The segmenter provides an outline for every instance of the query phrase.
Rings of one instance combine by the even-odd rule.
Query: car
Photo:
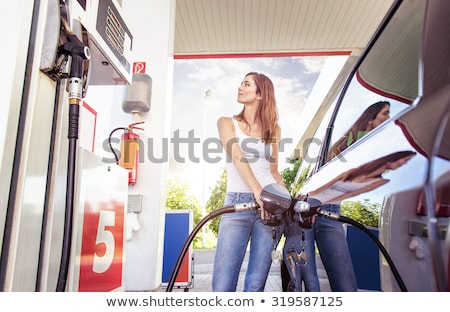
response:
[[[409,0],[395,2],[360,56],[334,98],[330,100],[328,111],[311,123],[308,137],[301,138],[296,152],[302,161],[295,180],[300,184],[298,194],[312,196],[320,189],[332,190],[333,185],[328,183],[351,171],[368,165],[400,152],[410,152],[409,160],[394,167],[385,161],[381,176],[383,183],[365,189],[363,184],[354,183],[351,188],[343,191],[344,201],[358,201],[367,202],[378,208],[379,223],[376,229],[378,243],[375,255],[378,267],[376,279],[381,291],[450,291],[450,258],[450,235],[448,231],[450,216],[450,21],[450,0]],[[333,157],[328,156],[332,145],[347,132],[350,126],[367,106],[378,101],[388,101],[390,105],[390,118]],[[367,267],[356,258],[366,252],[360,247],[355,249],[347,237],[359,288],[369,288],[361,286],[364,273],[371,269]],[[343,222],[348,234],[349,225]]]

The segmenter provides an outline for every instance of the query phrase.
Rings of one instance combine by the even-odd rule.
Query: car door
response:
[[[449,236],[447,231],[450,213],[448,196],[450,171],[449,155],[450,135],[448,119],[450,100],[448,70],[450,54],[448,43],[450,28],[447,17],[450,9],[448,1],[431,1],[413,0],[396,2],[367,46],[328,113],[322,121],[302,156],[302,163],[297,174],[299,194],[316,194],[318,199],[326,193],[332,194],[334,182],[350,172],[382,163],[385,167],[379,173],[383,183],[371,185],[350,180],[340,184],[341,202],[356,201],[377,207],[380,216],[379,229],[379,239],[386,248],[397,267],[408,291],[430,291],[448,289]],[[369,105],[378,101],[388,101],[390,105],[390,118],[366,134],[334,157],[329,157],[330,148],[338,139],[347,134],[349,128]],[[397,291],[401,288],[386,260],[380,257],[380,276],[382,291]],[[388,158],[404,152],[412,154],[405,162],[399,162],[394,166]]]

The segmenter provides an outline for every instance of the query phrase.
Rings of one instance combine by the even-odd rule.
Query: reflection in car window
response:
[[[332,135],[330,147],[340,139],[344,137],[348,139],[348,145],[363,137],[367,133],[367,129],[360,129],[361,133],[352,139],[351,134],[347,133],[349,129],[368,107],[375,103],[382,102],[388,102],[390,105],[389,117],[394,116],[411,104],[406,103],[380,96],[362,87],[355,78],[351,83],[337,115],[334,127],[335,129]]]
[[[301,185],[307,181],[313,174],[318,168],[320,151],[323,145],[323,138],[326,132],[330,118],[330,116],[336,105],[337,97],[327,111],[323,117],[317,129],[312,137],[303,142],[304,146],[307,146],[305,155],[302,155],[303,159],[297,173],[294,184],[294,189],[299,189]],[[296,194],[292,194],[295,196]]]
[[[331,136],[330,147],[338,140],[342,138],[367,107],[378,101],[388,101],[390,105],[390,117],[394,116],[409,106],[419,95],[419,51],[425,2],[420,0],[414,0],[409,5],[400,7],[381,35],[360,65],[347,90],[338,111]]]

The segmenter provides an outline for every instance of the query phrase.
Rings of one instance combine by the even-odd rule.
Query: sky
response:
[[[217,121],[221,116],[231,116],[240,112],[243,107],[237,100],[237,91],[242,80],[248,72],[254,71],[266,74],[272,81],[274,85],[280,124],[282,131],[282,138],[286,142],[280,152],[279,168],[280,172],[289,165],[288,159],[309,122],[308,118],[321,102],[318,93],[325,95],[324,88],[315,84],[321,82],[325,84],[330,83],[341,68],[347,57],[343,56],[313,56],[309,57],[289,57],[206,59],[175,60],[174,71],[173,97],[171,130],[172,138],[176,132],[180,138],[187,138],[190,134],[199,141],[189,148],[181,145],[176,157],[169,162],[169,179],[177,177],[188,184],[193,195],[197,196],[201,202],[209,197],[209,190],[214,187],[222,172],[225,165],[223,152],[219,151],[212,153],[208,153],[208,157],[222,161],[206,161],[202,154],[202,143],[206,140],[218,142]]]

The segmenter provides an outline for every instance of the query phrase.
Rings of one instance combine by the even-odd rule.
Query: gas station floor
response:
[[[180,288],[175,283],[173,290],[175,292],[185,291],[192,292],[212,292],[211,287],[213,263],[215,251],[214,249],[195,249],[193,252],[193,283],[187,288]],[[272,265],[266,284],[265,292],[282,292],[281,278],[280,271],[280,266],[276,265]],[[321,290],[325,292],[331,291],[330,288],[326,273],[323,267],[319,256],[316,260],[317,264],[317,268],[320,281]],[[244,260],[237,287],[237,291],[241,292],[243,288],[243,284],[245,273],[245,269],[247,265],[247,255]]]

